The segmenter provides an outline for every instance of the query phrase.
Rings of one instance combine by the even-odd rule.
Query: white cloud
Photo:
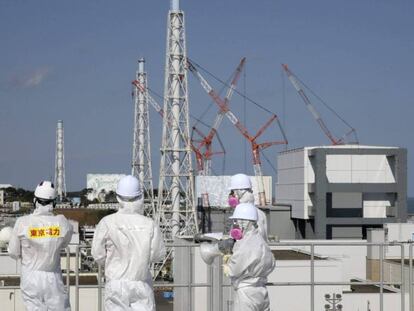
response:
[[[42,67],[34,70],[33,71],[26,74],[13,76],[9,81],[9,85],[14,88],[32,88],[38,86],[48,77],[51,72],[51,69],[47,67]]]

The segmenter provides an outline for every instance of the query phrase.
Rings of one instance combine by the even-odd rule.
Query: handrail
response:
[[[405,311],[406,307],[406,289],[408,293],[409,311],[414,311],[413,274],[413,253],[414,241],[381,243],[340,241],[336,242],[332,241],[327,242],[311,241],[297,241],[292,241],[272,242],[268,244],[273,248],[288,247],[309,247],[311,251],[305,250],[301,250],[310,254],[309,267],[310,278],[308,282],[270,282],[266,285],[270,287],[295,286],[310,286],[310,311],[315,311],[315,288],[318,286],[341,286],[370,285],[379,287],[379,310],[384,311],[384,289],[389,290],[394,289],[390,286],[398,286],[401,294],[401,311]],[[318,246],[355,246],[360,247],[375,246],[379,248],[379,281],[343,281],[339,282],[331,281],[315,281],[315,264],[318,256],[315,251]],[[79,311],[80,305],[80,289],[90,288],[97,289],[98,295],[98,310],[103,311],[102,293],[105,285],[103,282],[103,267],[98,264],[97,285],[86,285],[80,284],[80,271],[79,267],[81,256],[80,249],[89,249],[91,246],[81,245],[75,246],[75,267],[72,267],[75,279],[75,284],[71,287],[70,282],[71,271],[70,252],[69,248],[65,249],[66,265],[66,270],[65,279],[68,292],[74,287],[75,293],[75,299],[73,306],[75,311]],[[194,247],[199,247],[200,244],[190,242],[186,244],[181,244],[169,243],[168,247],[184,247],[189,249],[187,254],[190,265],[187,282],[175,283],[160,283],[156,282],[153,284],[154,288],[170,287],[171,288],[186,288],[188,297],[188,310],[192,310],[192,304],[195,302],[193,288],[213,288],[213,284],[214,272],[212,267],[209,276],[209,281],[205,282],[199,282],[193,281],[194,253],[193,251]],[[401,279],[397,282],[392,282],[384,280],[384,263],[386,259],[384,256],[385,247],[390,246],[399,247],[400,251]],[[408,245],[408,282],[405,281],[404,277],[407,265],[405,262],[406,258],[405,249]],[[212,289],[210,291],[208,300],[211,308],[212,307],[214,298]],[[1,289],[18,290],[20,286],[2,286]],[[221,265],[216,265],[215,269],[221,273]],[[220,283],[220,287],[230,287],[231,285]],[[0,253],[0,256],[5,256],[5,253]],[[220,305],[222,307],[223,300]]]

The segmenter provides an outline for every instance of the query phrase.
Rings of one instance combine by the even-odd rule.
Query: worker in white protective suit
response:
[[[49,181],[43,181],[36,188],[34,194],[34,199],[35,209],[32,214],[20,217],[16,221],[10,241],[8,251],[11,257],[16,259],[21,258],[21,279],[20,286],[23,300],[26,310],[31,311],[49,310],[58,311],[65,311],[70,310],[70,306],[66,288],[63,283],[60,262],[60,254],[62,249],[67,247],[71,239],[73,228],[67,219],[62,215],[53,215],[52,211],[54,206],[57,194],[53,184]]]
[[[229,188],[230,192],[228,202],[230,206],[234,208],[240,203],[249,203],[254,204],[254,196],[252,188],[252,184],[249,176],[242,174],[236,174],[231,177],[230,187]],[[266,242],[268,242],[268,234],[267,219],[265,213],[261,210],[257,208],[258,218],[257,224],[260,232]]]
[[[223,269],[225,275],[229,276],[235,292],[233,311],[270,311],[268,292],[266,287],[267,277],[273,270],[275,266],[275,261],[272,253],[267,243],[259,232],[257,225],[258,214],[257,209],[252,203],[240,203],[235,209],[231,218],[234,222],[230,234],[236,241],[232,250],[232,255],[228,255],[223,257],[224,264]]]
[[[138,179],[132,176],[125,176],[119,182],[116,189],[117,199],[120,205],[119,211],[103,218],[96,228],[92,244],[92,254],[97,263],[105,266],[106,285],[105,290],[105,307],[107,311],[135,310],[144,311],[156,311],[150,269],[151,263],[161,261],[165,255],[165,248],[162,235],[159,228],[152,219],[143,216],[144,208],[144,197]]]

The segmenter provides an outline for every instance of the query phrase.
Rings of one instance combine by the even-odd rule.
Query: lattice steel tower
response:
[[[56,143],[55,166],[55,173],[54,182],[56,190],[58,195],[57,199],[60,203],[65,196],[66,198],[65,168],[64,151],[64,134],[63,121],[58,119],[56,134]]]
[[[168,16],[167,33],[167,46],[165,72],[164,107],[163,130],[162,138],[160,172],[158,195],[158,220],[166,242],[171,242],[175,236],[189,236],[198,232],[198,228],[194,196],[193,172],[191,154],[192,156],[189,125],[189,108],[187,82],[184,12],[179,7],[179,0],[172,0]]]
[[[136,74],[136,79],[144,88],[143,90],[136,87],[133,88],[134,110],[134,129],[133,142],[132,165],[132,175],[138,178],[144,190],[145,206],[146,216],[153,217],[155,209],[152,175],[152,171],[150,145],[149,116],[148,112],[147,77],[145,70],[145,60],[142,58],[138,60],[138,70]]]

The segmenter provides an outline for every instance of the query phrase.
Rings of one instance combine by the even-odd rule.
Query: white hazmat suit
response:
[[[60,264],[60,255],[61,249],[65,248],[69,243],[72,235],[73,229],[68,220],[62,215],[52,215],[53,204],[43,206],[37,203],[33,214],[18,218],[13,230],[8,249],[10,256],[16,259],[21,258],[21,279],[20,286],[25,307],[29,311],[65,311],[70,310],[70,306],[66,289],[63,283]]]
[[[259,231],[265,241],[268,242],[268,231],[266,214],[263,211],[256,207],[257,208],[258,218],[257,223]],[[239,199],[240,203],[249,203],[254,204],[254,194],[251,192],[246,191]]]
[[[135,310],[146,311],[156,311],[150,269],[151,263],[161,261],[165,255],[165,249],[163,239],[159,228],[152,219],[142,215],[143,199],[135,202],[124,202],[119,200],[121,207],[117,213],[104,217],[97,226],[92,243],[92,255],[98,263],[105,265],[106,286],[105,291],[105,307],[107,311]]]
[[[226,269],[235,292],[234,306],[233,311],[269,311],[269,300],[266,285],[267,281],[267,277],[273,270],[275,266],[275,261],[272,253],[268,245],[264,240],[256,227],[252,226],[243,232],[243,238],[235,243],[232,256],[228,260]]]

